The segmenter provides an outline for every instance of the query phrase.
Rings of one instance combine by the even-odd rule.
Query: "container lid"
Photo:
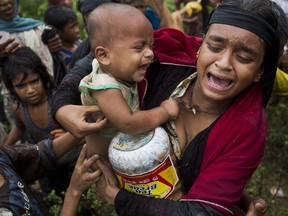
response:
[[[114,148],[121,151],[133,151],[142,147],[149,143],[152,139],[156,131],[152,130],[151,131],[138,135],[119,134],[114,137],[112,142],[110,143],[113,143],[113,148]]]

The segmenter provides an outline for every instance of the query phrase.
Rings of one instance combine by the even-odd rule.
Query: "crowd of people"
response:
[[[42,21],[22,17],[18,14],[19,0],[0,0],[0,57],[2,89],[6,114],[13,128],[6,133],[1,124],[0,171],[0,212],[15,215],[46,215],[29,184],[38,179],[44,193],[54,189],[59,193],[66,192],[61,215],[76,215],[81,196],[92,184],[96,185],[97,198],[115,207],[117,215],[249,215],[267,215],[267,206],[264,200],[251,198],[245,191],[245,187],[261,162],[264,153],[267,128],[265,109],[275,88],[274,80],[280,69],[285,67],[279,63],[288,37],[288,26],[286,14],[278,4],[271,0],[173,1],[176,10],[172,13],[164,1],[77,0],[77,8],[82,15],[88,37],[80,41],[78,20],[71,1],[50,1]],[[158,126],[163,127],[169,136],[172,160],[180,179],[172,194],[181,191],[181,196],[176,199],[163,199],[136,194],[120,186],[118,179],[108,160],[108,145],[117,132],[135,135],[151,130]]]

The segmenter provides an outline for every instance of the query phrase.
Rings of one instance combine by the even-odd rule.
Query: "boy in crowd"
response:
[[[80,37],[80,30],[76,14],[71,8],[63,6],[50,6],[46,11],[44,15],[44,20],[46,24],[51,26],[51,27],[55,28],[56,32],[59,36],[62,41],[63,46],[60,50],[60,53],[67,68],[69,68],[69,64],[74,54],[74,53],[81,42]]]

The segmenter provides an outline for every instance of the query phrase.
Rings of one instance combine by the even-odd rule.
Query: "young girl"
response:
[[[13,109],[15,114],[16,124],[12,126],[12,128],[4,144],[5,145],[14,145],[26,132],[29,143],[36,143],[44,139],[49,138],[51,132],[57,129],[61,129],[60,125],[50,117],[50,103],[52,98],[53,84],[50,75],[49,75],[45,66],[38,55],[28,47],[22,47],[19,51],[14,54],[9,56],[4,60],[2,78],[6,87],[16,103]]]
[[[64,132],[61,127],[52,117],[50,112],[53,93],[53,84],[50,76],[40,58],[33,50],[27,47],[21,47],[19,51],[7,57],[3,62],[3,69],[2,78],[9,92],[16,102],[13,108],[16,122],[12,127],[12,129],[3,143],[5,145],[13,145],[25,135],[28,142],[37,144],[36,143],[48,138],[60,136]],[[50,173],[47,172],[48,182],[46,178],[45,184],[41,181],[44,191],[48,192],[54,187],[58,193],[65,190],[69,183],[70,174],[72,173],[74,164],[80,151],[80,147],[72,150],[60,159],[61,166]]]

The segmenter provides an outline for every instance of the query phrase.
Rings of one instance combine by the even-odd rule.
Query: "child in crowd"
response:
[[[3,67],[2,78],[6,87],[13,98],[16,102],[14,109],[16,121],[16,123],[12,128],[6,140],[5,145],[13,145],[26,133],[28,137],[28,141],[31,143],[36,143],[49,137],[51,131],[61,128],[49,115],[49,108],[53,92],[53,84],[50,75],[49,75],[45,66],[38,55],[31,49],[27,47],[22,47],[19,51],[7,57],[3,62]]]
[[[67,68],[69,68],[69,64],[74,54],[74,53],[81,42],[80,37],[80,29],[78,23],[77,16],[76,14],[71,8],[63,6],[50,6],[45,12],[44,16],[44,20],[46,24],[51,26],[55,28],[57,33],[62,41],[63,46],[60,50],[60,53]]]
[[[143,111],[139,111],[139,100],[137,84],[144,80],[147,69],[155,57],[152,50],[153,44],[153,29],[151,24],[147,18],[137,9],[129,5],[108,3],[98,6],[89,16],[87,27],[91,48],[95,58],[92,64],[93,68],[92,72],[81,80],[79,88],[81,92],[81,100],[84,105],[92,105],[97,104],[102,111],[108,122],[105,128],[96,134],[86,136],[86,140],[88,152],[88,156],[97,153],[107,158],[109,143],[116,133],[120,131],[127,134],[139,134],[151,130],[169,120],[174,119],[178,116],[179,107],[177,102],[171,99],[163,102],[160,106],[150,110]],[[98,116],[95,114],[92,121]]]
[[[2,78],[6,87],[13,98],[17,103],[14,108],[14,112],[16,121],[7,137],[3,143],[3,145],[13,145],[25,135],[29,143],[36,143],[44,139],[60,136],[64,132],[59,124],[52,117],[50,112],[53,93],[53,84],[45,66],[38,55],[33,50],[28,47],[22,47],[15,53],[10,55],[3,60],[3,65]],[[54,177],[49,177],[52,183],[54,181],[59,192],[65,190],[69,183],[69,171],[72,173],[74,165],[81,149],[73,149],[60,160],[62,164],[60,169],[65,169],[65,172],[61,171],[58,175],[50,175]],[[51,189],[42,188],[47,192]],[[48,188],[53,187],[49,184]],[[51,180],[57,178],[57,180]]]
[[[16,43],[17,41],[20,46],[27,46],[31,48],[35,52],[39,55],[42,61],[47,68],[50,75],[53,76],[53,60],[48,46],[41,41],[41,35],[45,27],[44,22],[30,18],[26,18],[19,16],[18,12],[19,12],[20,0],[0,0],[0,33],[4,38],[1,39],[14,38]],[[5,113],[7,120],[11,123],[15,122],[13,115],[10,111],[13,103],[6,89],[2,85],[1,89],[1,93],[3,96],[3,101],[5,109]],[[2,56],[0,56],[0,61],[2,60]],[[51,46],[51,39],[49,43]]]

